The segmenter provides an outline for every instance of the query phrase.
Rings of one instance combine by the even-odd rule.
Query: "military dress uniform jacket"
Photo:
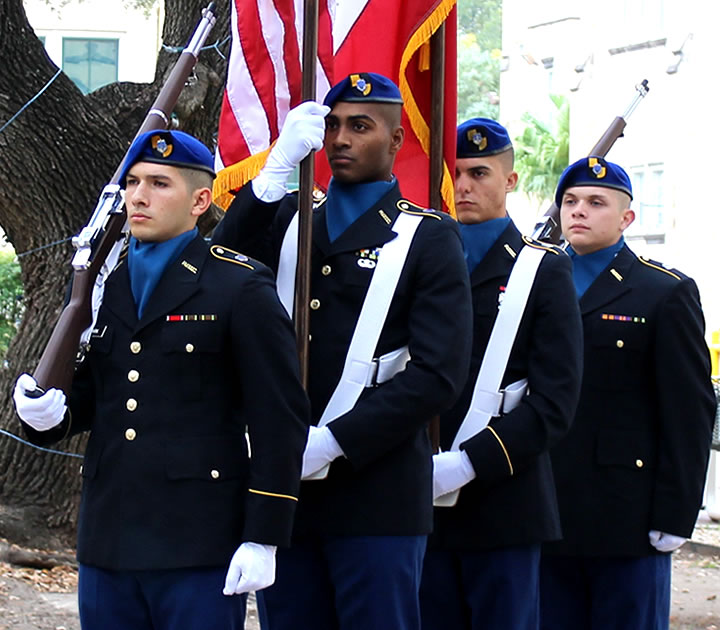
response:
[[[328,239],[324,204],[314,212],[311,275],[309,386],[313,423],[317,423],[340,378],[350,341],[369,285],[380,248],[396,236],[391,226],[402,210],[425,215],[416,232],[376,349],[376,357],[409,344],[411,359],[404,370],[385,383],[364,390],[354,408],[328,425],[346,456],[333,462],[327,479],[303,482],[295,532],[299,535],[312,532],[347,535],[419,535],[428,533],[432,525],[432,464],[427,422],[455,402],[468,370],[471,315],[469,284],[457,225],[451,217],[422,210],[402,198],[397,185],[331,243]],[[280,202],[268,204],[257,200],[250,184],[241,189],[213,237],[214,242],[243,248],[276,269],[282,237],[297,207],[297,195],[288,195]]]
[[[710,358],[703,335],[705,326],[695,281],[678,272],[638,257],[625,245],[579,300],[584,326],[585,350],[584,377],[576,418],[568,435],[551,451],[560,508],[564,540],[547,546],[547,552],[586,556],[641,556],[656,553],[647,538],[652,529],[684,537],[691,535],[701,503],[715,407],[710,378]]]
[[[450,550],[490,550],[509,546],[531,544],[558,538],[560,534],[558,510],[548,450],[568,431],[576,407],[580,389],[582,358],[582,328],[568,256],[558,248],[523,239],[512,221],[471,274],[474,320],[471,367],[466,385],[456,404],[441,417],[441,447],[448,450],[468,409],[479,370],[511,270],[521,249],[528,246],[549,249],[540,265],[523,315],[502,382],[502,387],[526,377],[529,382],[529,394],[510,412],[491,420],[489,427],[462,444],[478,476],[461,489],[458,502],[453,508],[435,508],[435,528],[430,544],[432,548]]]
[[[277,297],[271,272],[258,262],[217,247],[211,251],[199,235],[166,270],[138,322],[126,261],[122,261],[107,280],[103,301],[86,360],[78,368],[69,400],[69,421],[51,433],[57,436],[91,430],[82,469],[83,485],[79,516],[78,559],[82,563],[112,570],[170,569],[184,567],[227,566],[236,548],[245,541],[277,545],[289,545],[293,515],[297,502],[302,457],[309,421],[309,404],[300,383],[292,325]],[[49,441],[53,436],[30,431],[36,440]],[[252,449],[250,460],[246,429]]]

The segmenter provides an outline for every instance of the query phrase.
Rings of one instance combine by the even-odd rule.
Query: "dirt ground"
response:
[[[76,594],[76,571],[69,567],[57,567],[51,570],[23,569],[0,563],[0,630],[80,630],[77,611]],[[673,574],[671,622],[671,630],[720,630],[720,546],[696,542],[691,542],[673,555]],[[251,597],[246,630],[259,630],[254,602]],[[715,524],[710,532],[715,538],[720,534],[720,528]]]

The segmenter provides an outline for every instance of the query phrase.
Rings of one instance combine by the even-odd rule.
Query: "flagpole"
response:
[[[444,147],[444,95],[445,73],[445,39],[446,31],[444,22],[433,35],[430,41],[431,97],[429,176],[429,199],[430,207],[441,211],[443,207],[441,188],[443,175]],[[434,452],[439,452],[440,434],[439,417],[435,416],[431,421],[429,428],[430,438]]]
[[[294,316],[302,383],[307,390],[308,382],[309,330],[310,275],[312,239],[313,190],[314,186],[314,154],[312,153],[300,163],[299,194],[298,204],[299,209],[298,257],[296,274],[294,306]],[[318,0],[305,0],[304,5],[302,68],[302,101],[314,100],[316,95],[316,64],[318,39],[317,35],[318,25]]]
[[[431,109],[430,132],[430,207],[442,211],[442,203],[441,188],[443,175],[444,147],[444,109],[445,57],[445,24],[443,21],[431,38]]]

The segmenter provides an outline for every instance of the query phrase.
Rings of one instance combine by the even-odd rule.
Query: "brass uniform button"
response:
[[[320,300],[316,299],[312,299],[310,303],[310,308],[313,310],[318,310],[320,307]]]
[[[193,344],[189,343],[187,345],[186,343],[185,349],[187,353],[191,353],[193,352],[195,348]]]
[[[131,398],[127,400],[126,405],[127,410],[131,412],[135,411],[137,408],[138,404],[136,400],[132,398]]]
[[[638,468],[642,468],[644,465],[644,463],[642,459],[637,459],[635,463],[636,467]]]
[[[125,436],[126,440],[131,441],[133,441],[136,437],[137,433],[136,432],[133,428],[128,428],[125,432]]]
[[[219,479],[220,475],[220,473],[218,470],[214,469],[210,472],[211,477],[216,480]]]
[[[618,339],[616,343],[617,347],[619,348],[623,348],[624,346],[624,342],[622,339]]]
[[[136,370],[130,370],[128,373],[127,377],[129,381],[134,383],[138,381],[139,379],[140,373]]]
[[[321,268],[321,272],[323,276],[328,276],[332,273],[332,269],[330,265],[325,265]]]
[[[130,349],[133,354],[138,354],[142,351],[142,346],[140,342],[134,341],[130,344]]]

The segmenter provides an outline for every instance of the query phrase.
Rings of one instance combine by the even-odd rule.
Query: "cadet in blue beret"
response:
[[[471,311],[468,278],[456,222],[448,215],[427,210],[403,197],[392,167],[404,141],[401,92],[391,80],[379,74],[359,72],[346,77],[330,90],[323,104],[305,103],[291,111],[260,175],[240,191],[214,234],[214,241],[244,249],[277,269],[278,291],[289,312],[293,310],[297,233],[297,194],[286,194],[286,182],[294,167],[312,150],[324,147],[333,175],[326,198],[314,209],[311,272],[309,384],[313,421],[304,457],[304,479],[292,548],[278,552],[277,582],[258,596],[262,627],[274,630],[327,629],[420,630],[418,591],[427,536],[432,526],[432,455],[427,430],[429,421],[453,402],[463,384],[468,366]],[[315,472],[330,467],[326,479],[311,479]]]
[[[561,536],[548,450],[567,432],[578,400],[581,375],[581,320],[573,289],[570,259],[559,249],[523,237],[507,213],[507,196],[517,185],[512,142],[505,127],[489,118],[473,118],[458,125],[455,182],[455,202],[471,284],[474,312],[471,365],[463,392],[454,406],[441,416],[440,453],[434,456],[434,487],[436,497],[461,489],[455,506],[434,508],[434,528],[426,554],[420,595],[423,630],[537,630],[539,626],[539,583],[540,543]],[[453,447],[460,426],[478,410],[490,418],[486,427]],[[507,357],[488,347],[490,337],[509,337],[512,349]],[[506,292],[524,281],[532,288],[522,298]],[[521,322],[516,330],[498,318],[498,313]],[[514,401],[504,391],[521,392]]]
[[[563,536],[562,540],[544,545],[541,572],[541,626],[550,630],[589,628],[652,630],[669,628],[671,553],[690,538],[701,504],[716,404],[710,380],[710,358],[704,338],[704,321],[695,281],[676,270],[634,254],[622,237],[635,218],[631,203],[633,193],[630,178],[621,166],[592,155],[574,162],[561,174],[556,195],[563,232],[573,266],[573,277],[584,328],[584,372],[580,402],[569,434],[551,451]]]
[[[245,593],[273,583],[276,546],[289,544],[309,419],[309,405],[299,380],[293,326],[276,297],[273,274],[263,265],[227,248],[209,247],[195,225],[210,204],[214,157],[200,141],[180,131],[151,131],[139,136],[130,148],[122,174],[130,235],[128,253],[107,278],[87,357],[77,370],[69,398],[54,388],[37,400],[24,395],[35,383],[29,375],[19,377],[14,396],[17,411],[33,441],[44,444],[84,431],[91,432],[84,461],[78,540],[80,618],[83,630],[223,630],[244,627]],[[253,456],[250,460],[246,431],[252,443]]]

